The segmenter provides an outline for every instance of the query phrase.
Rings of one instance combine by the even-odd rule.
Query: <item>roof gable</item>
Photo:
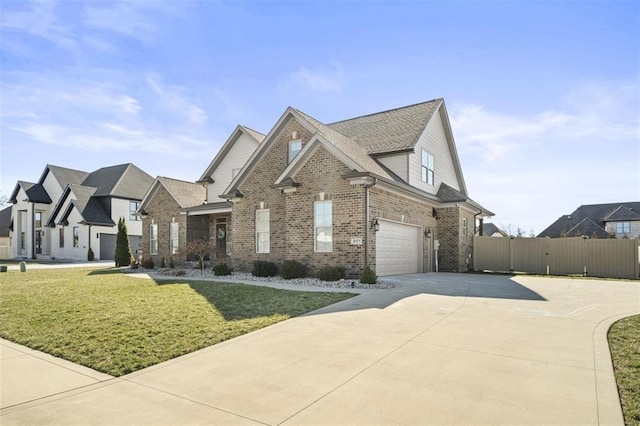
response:
[[[169,194],[176,202],[180,208],[185,208],[197,206],[204,204],[206,200],[206,190],[202,185],[194,183],[166,177],[158,176],[150,187],[147,193],[143,198],[138,210],[138,212],[144,212],[160,187],[164,187]]]
[[[11,221],[12,213],[12,205],[0,210],[0,237],[8,237],[10,234]]]
[[[239,125],[234,130],[213,159],[198,181],[199,182],[208,182],[211,176],[216,169],[221,164],[223,160],[238,140],[243,133],[247,135],[251,138],[258,144],[262,143],[265,137],[262,133],[256,131],[245,126]]]
[[[48,173],[51,173],[57,181],[59,185],[63,188],[67,185],[72,184],[80,184],[90,174],[83,171],[72,169],[62,167],[48,164],[42,174],[39,181],[40,184],[43,184],[45,180]]]
[[[603,221],[607,222],[616,221],[620,221],[629,220],[633,221],[636,220],[640,220],[640,214],[639,214],[628,207],[623,205],[621,205],[615,210],[603,218]]]
[[[426,126],[443,101],[442,99],[435,99],[430,101],[358,117],[329,124],[327,126],[350,138],[365,148],[369,154],[379,154],[413,149]]]
[[[640,202],[623,202],[619,203],[612,203],[600,204],[582,205],[569,215],[564,215],[559,218],[538,235],[538,237],[559,237],[564,235],[584,219],[589,218],[604,230],[604,225],[605,219],[613,214],[622,206],[623,206],[635,212],[640,212]]]
[[[34,183],[22,181],[18,181],[10,198],[10,202],[14,204],[18,201],[17,197],[21,189],[23,190],[27,197],[26,201],[34,203],[51,204],[52,201],[48,194],[42,185]]]

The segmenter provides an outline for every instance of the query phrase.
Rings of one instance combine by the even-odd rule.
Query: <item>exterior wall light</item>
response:
[[[378,232],[379,230],[379,223],[377,218],[373,218],[370,224],[370,229],[374,231],[374,232]]]

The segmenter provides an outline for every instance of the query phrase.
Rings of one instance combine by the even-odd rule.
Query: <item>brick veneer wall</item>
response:
[[[186,216],[180,214],[179,205],[163,186],[160,186],[146,207],[147,216],[142,218],[142,256],[152,258],[157,267],[160,265],[160,261],[163,257],[167,263],[170,256],[169,248],[170,234],[170,224],[174,219],[179,225],[179,246],[182,247],[187,237],[187,227]],[[158,254],[150,257],[150,223],[158,224]]]
[[[342,266],[346,268],[347,277],[352,278],[359,277],[364,267],[364,245],[351,245],[351,237],[365,238],[365,217],[364,188],[360,186],[353,186],[341,176],[350,171],[346,166],[323,147],[320,147],[298,173],[296,179],[301,185],[296,192],[286,194],[286,258],[297,260],[310,266],[312,275],[325,266]],[[320,200],[320,193],[324,193],[324,200],[332,200],[332,217],[333,221],[332,234],[333,245],[332,252],[315,252],[314,207],[315,202]]]
[[[475,218],[473,213],[459,207],[446,207],[437,210],[440,240],[439,262],[441,271],[458,272],[463,272],[469,270],[472,265],[472,260],[470,256],[472,254],[473,234],[475,229],[474,222]],[[467,236],[463,235],[463,219],[467,218],[468,230]]]
[[[374,186],[370,191],[370,219],[378,217],[400,222],[422,226],[423,231],[430,227],[431,231],[431,238],[423,237],[423,272],[429,272],[433,270],[433,260],[432,241],[438,236],[438,223],[433,216],[433,206],[425,202],[421,202],[404,197],[381,189]],[[376,237],[375,232],[370,232],[369,238],[370,254],[370,261],[372,268],[376,265]]]
[[[286,258],[286,214],[285,195],[278,189],[270,188],[277,178],[288,165],[288,144],[292,137],[292,132],[297,132],[297,139],[301,140],[303,147],[311,139],[311,133],[294,120],[291,120],[264,155],[259,163],[239,187],[243,195],[241,201],[234,204],[232,216],[233,247],[232,256],[234,268],[241,271],[251,271],[253,260],[265,260],[280,263]],[[260,202],[264,202],[265,208],[270,210],[270,253],[256,253],[255,228],[255,211],[259,208]]]

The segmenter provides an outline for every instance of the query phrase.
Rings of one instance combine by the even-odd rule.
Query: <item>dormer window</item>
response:
[[[301,140],[293,140],[289,142],[288,159],[289,164],[297,155],[301,150],[302,149],[302,145]]]

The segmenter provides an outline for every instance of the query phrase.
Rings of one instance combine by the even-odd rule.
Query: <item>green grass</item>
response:
[[[623,412],[625,425],[640,425],[640,315],[635,315],[618,321],[612,325],[608,333],[608,339]]]
[[[296,292],[255,286],[204,281],[158,281],[136,278],[112,270],[68,269],[0,273],[0,337],[115,376],[123,375],[317,309],[353,296],[347,293]]]

